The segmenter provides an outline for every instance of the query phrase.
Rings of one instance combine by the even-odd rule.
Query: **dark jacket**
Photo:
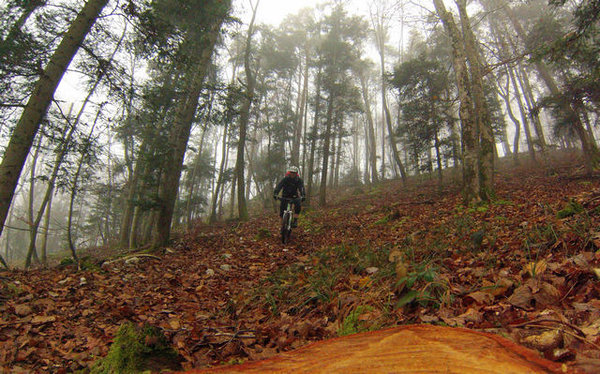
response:
[[[285,176],[277,185],[274,191],[274,195],[278,195],[281,190],[283,189],[282,196],[287,198],[304,197],[305,195],[305,190],[303,180],[299,177]]]

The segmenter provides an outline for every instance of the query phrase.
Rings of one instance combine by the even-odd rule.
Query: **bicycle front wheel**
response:
[[[281,239],[283,244],[286,244],[289,240],[289,238],[291,234],[291,216],[290,214],[286,212],[283,216],[281,230]]]

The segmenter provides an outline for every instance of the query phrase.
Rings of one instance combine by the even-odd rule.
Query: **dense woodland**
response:
[[[297,165],[306,184],[308,204],[325,206],[337,189],[396,178],[408,184],[412,176],[436,177],[441,187],[447,168],[462,176],[463,204],[470,206],[495,198],[494,167],[501,156],[517,164],[526,158],[545,169],[548,153],[558,148],[578,149],[585,173],[596,171],[600,158],[596,142],[600,109],[600,0],[550,0],[514,1],[498,0],[413,2],[401,0],[369,0],[366,14],[359,14],[346,1],[332,1],[291,14],[277,26],[256,22],[256,15],[263,11],[260,0],[200,0],[188,1],[158,0],[7,0],[0,10],[0,125],[2,161],[0,168],[0,260],[5,267],[45,264],[54,256],[77,258],[81,248],[99,247],[142,248],[166,246],[173,231],[189,229],[196,221],[245,220],[255,212],[274,208],[272,189],[288,165]]]

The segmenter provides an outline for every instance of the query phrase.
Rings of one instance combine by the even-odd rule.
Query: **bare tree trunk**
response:
[[[52,206],[53,194],[51,194],[46,208],[44,221],[43,228],[43,233],[41,247],[41,261],[43,266],[47,266],[48,262],[47,261],[47,248],[50,226],[51,212]]]
[[[306,196],[306,205],[310,205],[313,194],[312,187],[313,189],[314,169],[315,161],[316,143],[318,131],[318,124],[320,119],[321,95],[321,65],[319,67],[316,79],[315,112],[311,131],[310,140],[310,154],[308,164]]]
[[[245,153],[245,147],[250,111],[254,98],[254,94],[256,79],[251,70],[250,57],[252,37],[254,30],[254,23],[257,10],[260,0],[257,0],[253,8],[253,15],[248,30],[246,40],[246,44],[244,56],[244,64],[246,79],[246,90],[240,113],[240,118],[239,139],[237,149],[235,172],[236,171],[238,207],[238,215],[240,220],[248,220],[248,213],[245,195],[245,177],[244,173],[245,167],[244,157]]]
[[[146,167],[143,166],[145,162],[141,159],[148,149],[147,141],[144,139],[140,147],[138,154],[138,158],[135,164],[129,183],[127,197],[120,228],[119,247],[124,248],[132,248],[132,235],[135,231],[138,223],[134,224],[134,218],[139,211],[138,207],[134,206],[134,200],[136,196],[139,182],[142,174],[142,170]]]
[[[535,149],[532,138],[527,115],[522,100],[521,92],[519,91],[519,87],[515,76],[514,71],[511,67],[507,67],[511,81],[512,81],[513,87],[518,104],[525,133],[528,146],[529,153],[532,160],[536,161]]]
[[[28,211],[29,223],[31,226],[34,221],[34,212],[35,192],[35,188],[36,168],[42,141],[43,139],[43,135],[41,135],[38,141],[32,160],[30,174],[30,183],[29,198]],[[36,249],[34,244],[33,251],[33,257],[35,262],[39,262],[39,260]]]
[[[380,171],[381,176],[381,180],[385,180],[386,178],[386,151],[385,126],[385,122],[383,119],[381,122],[381,173]]]
[[[366,128],[367,130],[365,134],[366,140],[368,140],[368,146],[367,150],[368,154],[368,158],[370,162],[371,174],[371,182],[375,183],[379,180],[377,171],[376,146],[376,137],[375,137],[373,121],[370,105],[370,99],[368,93],[368,88],[366,78],[362,72],[359,76],[361,85],[364,108],[365,113],[367,121],[366,122]]]
[[[377,13],[371,16],[372,25],[375,31],[376,43],[380,58],[381,86],[382,110],[382,116],[387,128],[388,135],[393,158],[400,171],[403,183],[406,184],[407,180],[407,174],[404,166],[400,158],[392,125],[391,115],[388,107],[386,93],[385,60],[385,49],[386,35],[388,31],[385,25],[384,26],[386,14],[384,14],[385,9],[377,9]]]
[[[545,158],[547,147],[547,143],[545,139],[543,128],[538,113],[535,109],[535,100],[529,78],[523,66],[519,64],[517,69],[516,74],[520,82],[525,101],[527,105],[534,127],[541,151]]]
[[[73,258],[79,265],[79,260],[76,253],[76,249],[73,241],[72,228],[72,224],[73,210],[75,199],[77,193],[79,177],[84,163],[86,155],[83,153],[87,150],[83,150],[77,166],[77,168],[72,180],[70,201],[69,206],[69,210],[67,222],[67,241]],[[89,134],[86,141],[86,144],[90,145],[90,141],[98,119],[101,113],[101,106],[97,112],[96,117],[92,126]]]
[[[319,204],[325,207],[326,203],[327,177],[328,171],[331,142],[331,134],[333,118],[334,95],[330,91],[327,105],[326,126],[324,135],[323,156],[322,165],[320,186],[319,195]]]
[[[477,47],[477,42],[473,33],[468,15],[466,9],[466,0],[455,0],[459,11],[466,57],[469,64],[471,75],[471,93],[474,100],[474,111],[475,119],[479,133],[480,144],[479,165],[479,193],[482,200],[489,201],[494,194],[494,182],[493,178],[494,168],[494,158],[495,142],[491,126],[491,118],[486,101],[483,84],[483,76],[481,60]]]
[[[43,118],[51,102],[55,91],[64,73],[78,49],[108,0],[89,0],[69,28],[34,87],[32,93],[14,130],[0,165],[0,234],[1,234],[12,198],[28,154]]]
[[[219,196],[219,192],[223,183],[225,167],[227,156],[227,138],[228,122],[225,122],[223,134],[222,150],[222,154],[218,177],[215,188],[213,192],[211,206],[211,211],[209,219],[209,223],[214,223],[217,219],[217,203]]]
[[[300,102],[298,108],[298,119],[295,125],[294,130],[293,145],[292,149],[291,160],[292,164],[298,166],[300,157],[300,143],[302,136],[302,127],[304,115],[304,111],[307,97],[308,89],[308,68],[309,62],[308,55],[305,55],[305,61],[303,85],[302,90],[300,94]]]
[[[340,166],[341,162],[342,146],[343,141],[341,131],[338,136],[337,144],[336,159],[335,163],[334,180],[333,184],[335,188],[339,187],[339,182]]]
[[[510,95],[510,84],[509,69],[507,66],[506,70],[507,74],[506,79],[506,88],[504,92],[499,88],[499,95],[503,98],[509,117],[514,124],[515,125],[515,129],[513,155],[515,164],[519,163],[518,162],[518,158],[520,137],[520,131],[521,125],[519,121],[516,117],[513,111],[511,106]]]
[[[438,133],[439,132],[435,131],[434,137],[434,147],[436,151],[437,169],[438,179],[438,190],[441,194],[443,183],[443,175],[442,160],[442,156],[440,147],[440,143]]]
[[[479,155],[479,136],[477,132],[477,124],[473,115],[474,109],[472,99],[470,95],[470,82],[466,64],[466,59],[463,40],[452,16],[447,11],[442,0],[433,0],[438,15],[442,21],[446,30],[450,37],[452,46],[453,60],[453,67],[455,72],[460,101],[459,114],[461,119],[463,148],[463,198],[466,205],[470,205],[478,203],[481,199],[480,195],[478,155]]]

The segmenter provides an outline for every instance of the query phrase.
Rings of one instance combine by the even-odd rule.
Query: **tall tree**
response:
[[[186,67],[182,71],[185,84],[175,111],[172,125],[170,129],[167,142],[169,151],[164,155],[163,169],[161,173],[158,192],[158,214],[154,229],[153,247],[160,247],[168,244],[173,215],[185,153],[204,80],[209,66],[222,24],[230,11],[231,2],[218,0],[206,1],[199,0],[187,3],[183,8],[180,4],[170,4],[164,9],[172,11],[168,16],[184,33],[180,51],[182,67]]]
[[[256,0],[256,4],[252,5],[253,15],[247,31],[244,55],[244,68],[246,79],[246,88],[242,106],[240,110],[239,135],[237,149],[235,170],[236,174],[237,185],[238,215],[241,220],[248,220],[248,213],[245,192],[245,165],[244,161],[247,132],[250,115],[250,111],[254,97],[254,92],[256,84],[256,78],[252,70],[251,61],[252,41],[252,37],[254,33],[254,24],[257,10],[260,0]]]
[[[392,14],[389,7],[385,1],[377,0],[371,4],[371,21],[375,36],[376,44],[380,60],[381,76],[381,94],[383,118],[385,122],[388,133],[393,158],[400,172],[404,184],[407,180],[407,174],[403,163],[399,154],[395,137],[395,133],[392,126],[392,120],[387,100],[387,96],[385,64],[385,55],[386,45],[389,29],[389,21]]]
[[[464,43],[461,33],[457,26],[452,14],[447,11],[442,0],[433,0],[437,13],[441,20],[450,38],[452,46],[453,63],[460,103],[459,112],[461,122],[463,149],[463,199],[466,204],[470,205],[481,201],[479,177],[479,164],[478,160],[479,152],[479,134],[476,120],[474,116],[474,106],[470,88],[470,79],[467,67]]]
[[[483,77],[483,66],[476,39],[472,29],[471,22],[466,9],[466,0],[455,0],[456,4],[458,8],[465,52],[469,67],[471,82],[471,92],[474,104],[474,112],[473,112],[479,133],[479,140],[480,144],[479,151],[479,180],[480,188],[479,193],[482,200],[488,201],[494,195],[494,186],[493,179],[495,142],[492,130],[491,115],[485,95]]]
[[[9,208],[20,176],[27,157],[42,120],[45,115],[54,95],[56,89],[63,75],[87,34],[109,0],[89,0],[72,23],[34,87],[33,91],[14,130],[0,165],[0,235],[2,232]]]

